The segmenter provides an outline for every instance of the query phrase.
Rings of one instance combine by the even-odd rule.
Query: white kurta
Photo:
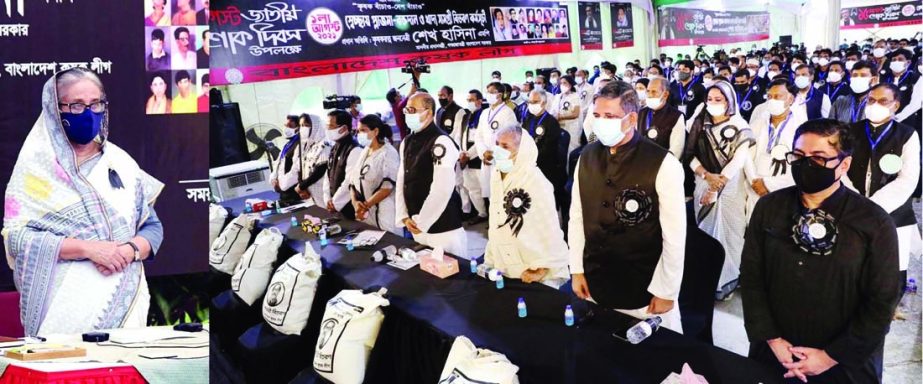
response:
[[[400,157],[392,144],[386,143],[373,152],[370,147],[364,148],[360,154],[358,163],[347,176],[347,182],[367,200],[371,199],[373,195],[381,189],[388,189],[393,190],[386,198],[370,208],[368,214],[360,221],[398,235],[403,235],[402,229],[397,226],[395,220],[395,195],[394,190],[397,177],[397,172],[400,165]]]
[[[331,147],[322,140],[303,144],[302,161],[302,177],[307,178],[314,171],[315,167],[326,166]],[[324,199],[324,180],[326,175],[324,175],[308,187],[308,191],[314,204],[321,207],[326,207],[326,202]]]
[[[299,139],[290,145],[285,153],[280,152],[279,157],[274,162],[274,167],[271,179],[278,181],[279,190],[286,191],[292,188],[298,183],[301,172],[301,162],[302,152]],[[287,171],[285,168],[285,160],[289,152],[293,153],[291,166]]]
[[[496,143],[496,132],[499,128],[510,125],[519,125],[513,110],[501,102],[498,106],[493,106],[482,111],[479,121],[475,139],[475,147],[479,157],[482,159],[482,163],[480,173],[480,179],[482,196],[490,196],[490,177],[493,166],[483,163],[483,154],[492,148]]]
[[[786,188],[795,184],[791,172],[791,166],[787,163],[785,155],[793,149],[794,135],[798,127],[807,120],[804,109],[791,109],[787,122],[780,123],[778,127],[771,125],[769,114],[763,103],[756,107],[750,121],[750,127],[757,143],[750,148],[750,158],[745,167],[745,172],[748,186],[747,191],[746,215],[748,222],[757,201],[760,197],[750,186],[757,179],[762,179],[766,187],[770,192]]]
[[[341,211],[350,201],[350,197],[348,185],[345,179],[336,189],[333,189],[329,182],[329,179],[325,173],[323,180],[323,192],[325,203],[321,206],[326,208],[326,201],[332,201],[334,206],[337,211]],[[348,175],[356,166],[359,160],[359,156],[362,150],[363,149],[357,146],[352,148],[347,156],[345,172]],[[331,171],[328,164],[328,173]]]
[[[746,224],[746,202],[748,186],[743,170],[750,158],[749,143],[740,146],[732,158],[719,173],[729,180],[717,198],[716,203],[709,214],[699,223],[698,227],[720,242],[725,249],[725,260],[717,290],[738,278]],[[695,176],[694,206],[696,218],[703,207],[700,202],[708,189],[708,184],[703,178]],[[739,129],[747,129],[748,125],[738,115],[734,115],[731,119],[721,124],[711,127],[714,137],[721,137],[721,129],[731,123]],[[690,167],[694,172],[701,164],[697,158],[693,158]],[[702,135],[706,134],[703,129]]]
[[[556,117],[566,113],[570,113],[576,108],[580,108],[580,98],[578,94],[571,92],[566,94],[563,93],[555,96],[553,100],[553,105],[550,111]],[[568,149],[568,154],[580,146],[580,135],[582,135],[582,121],[578,119],[574,119],[561,121],[561,128],[569,133],[570,137]]]

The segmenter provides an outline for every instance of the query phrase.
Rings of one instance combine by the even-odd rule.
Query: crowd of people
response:
[[[497,70],[486,87],[458,95],[447,85],[432,93],[419,87],[419,72],[407,96],[393,88],[387,95],[391,113],[361,115],[358,97],[348,109],[331,110],[324,118],[311,115],[289,116],[284,132],[287,139],[271,181],[285,202],[311,201],[330,210],[462,257],[480,258],[469,254],[464,227],[488,221],[484,262],[511,278],[543,283],[639,318],[661,316],[666,327],[682,332],[677,302],[683,275],[687,230],[697,227],[721,243],[725,256],[714,299],[725,300],[740,291],[752,357],[774,365],[789,379],[881,381],[883,340],[904,287],[911,248],[919,246],[920,234],[911,204],[920,192],[921,41],[901,38],[809,50],[801,46],[775,46],[766,50],[702,52],[626,63],[622,72],[611,61],[592,68],[538,69],[509,84]]]

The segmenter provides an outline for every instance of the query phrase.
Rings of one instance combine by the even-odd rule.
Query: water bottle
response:
[[[470,269],[472,274],[477,274],[478,270],[478,265],[476,260],[475,259],[471,259],[473,260],[470,260]]]
[[[323,224],[318,234],[318,238],[319,236],[321,246],[324,247],[328,245],[327,232],[327,226]]]
[[[503,289],[504,287],[504,279],[502,275],[500,275],[498,279],[496,281],[496,288],[499,289]]]
[[[527,310],[524,298],[520,297],[518,300],[517,308],[518,312],[518,317],[521,318],[525,318],[527,315]]]
[[[914,278],[910,278],[907,282],[905,292],[908,293],[916,293],[917,291],[917,286],[916,282]]]
[[[574,318],[574,314],[571,305],[567,305],[565,309],[564,319],[565,321],[565,325],[569,327],[574,325],[575,320]]]
[[[244,213],[251,213],[253,212],[253,208],[251,203],[250,202],[246,202],[245,204]]]
[[[354,245],[353,238],[350,236],[348,236],[346,240],[347,241],[346,244],[347,251],[353,251],[354,249]]]
[[[626,334],[626,338],[633,344],[637,344],[641,342],[651,335],[651,334],[658,329],[662,321],[661,317],[655,316],[644,320],[629,329]]]
[[[292,216],[291,217],[291,226],[294,227],[298,227],[299,225],[298,221],[294,215]]]

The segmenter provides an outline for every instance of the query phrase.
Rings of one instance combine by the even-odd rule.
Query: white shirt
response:
[[[195,70],[197,65],[197,59],[196,52],[191,50],[187,51],[185,57],[180,53],[178,49],[175,49],[171,56],[171,69],[177,70],[178,69],[188,69]],[[191,80],[194,83],[195,74]]]
[[[682,115],[680,115],[677,119],[672,129],[670,137],[668,150],[677,158],[681,158],[685,143],[687,130],[686,123]],[[647,119],[647,115],[639,116],[638,119]],[[641,124],[646,124],[646,120],[645,121]]]
[[[338,211],[342,210],[351,200],[351,196],[349,192],[349,182],[345,179],[335,191],[331,191],[328,175],[326,173],[323,180],[324,201],[333,201],[334,208]],[[349,175],[359,162],[362,148],[356,145],[348,154],[345,171],[345,175]],[[327,173],[332,171],[328,168]],[[330,156],[334,155],[331,151]]]
[[[865,182],[866,196],[878,205],[888,213],[892,212],[904,204],[912,195],[920,178],[920,144],[918,135],[915,131],[903,146],[901,153],[902,166],[895,179],[879,189],[873,195],[868,194],[871,178],[866,175]],[[850,167],[857,167],[869,173],[870,167],[878,167],[878,164],[857,164],[854,162]]]
[[[288,150],[294,152],[292,159],[292,165],[288,172],[284,171],[285,156],[281,152],[279,157],[275,162],[275,168],[271,176],[271,180],[277,180],[279,185],[279,189],[285,191],[295,186],[299,181],[302,159],[301,161],[302,153],[300,141],[298,141],[291,145]]]
[[[923,108],[923,76],[920,76],[913,87],[911,98],[909,102],[900,113],[895,116],[896,121],[902,122],[911,115]]]
[[[490,150],[496,143],[496,137],[495,133],[498,129],[508,125],[519,125],[513,110],[501,102],[499,106],[485,109],[481,112],[477,132],[475,139],[475,146],[479,157],[482,157],[484,152]],[[493,122],[497,122],[496,129],[492,128]]]
[[[419,212],[411,217],[408,213],[404,196],[404,141],[401,142],[399,151],[401,160],[397,175],[396,198],[396,226],[404,227],[403,219],[410,217],[414,222],[419,230],[428,234],[430,228],[444,212],[455,189],[457,159],[459,158],[459,151],[454,144],[453,139],[446,135],[441,135],[434,143],[442,145],[446,151],[442,161],[434,164],[433,178],[429,189],[429,193],[423,203]]]
[[[831,107],[831,102],[827,94],[819,90],[815,89],[814,92],[814,97],[822,97],[821,112],[820,110],[822,118],[828,118]],[[804,93],[800,92],[796,95],[793,109],[797,108],[806,111],[806,101],[807,95],[811,90],[807,90],[809,91]]]
[[[647,289],[651,294],[659,298],[674,301],[678,299],[683,273],[686,230],[686,213],[683,183],[684,178],[681,164],[674,156],[666,155],[658,171],[655,182],[655,187],[658,197],[659,221],[661,226],[663,243],[661,256],[655,269],[652,280]],[[568,232],[570,268],[572,274],[584,274],[583,264],[585,237],[579,181],[579,165],[575,170]]]
[[[794,185],[790,167],[785,159],[781,159],[785,164],[784,172],[773,177],[773,158],[770,151],[777,146],[782,146],[784,150],[779,150],[783,155],[791,151],[793,147],[794,135],[798,127],[808,119],[803,109],[792,109],[787,122],[780,123],[778,127],[772,126],[773,138],[769,136],[771,124],[769,112],[764,107],[765,103],[758,106],[751,118],[750,126],[756,141],[752,157],[752,161],[747,163],[745,171],[748,180],[762,179],[765,186],[770,192],[785,188]],[[768,144],[772,141],[771,148]]]

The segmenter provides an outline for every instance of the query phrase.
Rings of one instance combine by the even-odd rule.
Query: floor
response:
[[[905,295],[900,304],[899,311],[905,314],[906,320],[894,320],[885,341],[883,383],[921,383],[921,343],[923,320],[921,316],[921,297],[923,290],[919,293]],[[716,303],[713,330],[715,346],[746,356],[749,346],[743,322],[742,302],[739,295],[735,295],[731,300]],[[466,227],[468,238],[468,255],[482,255],[486,246],[486,222],[474,226]],[[918,282],[923,283],[923,267],[920,254],[911,255],[907,278],[914,278]],[[920,223],[921,209],[919,200],[913,205]]]

